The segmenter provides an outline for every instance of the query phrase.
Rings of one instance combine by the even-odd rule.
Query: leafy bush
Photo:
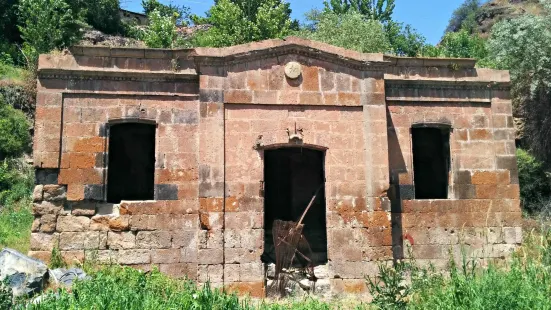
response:
[[[156,10],[148,15],[149,19],[149,26],[144,35],[144,41],[148,47],[157,48],[172,48],[177,46],[178,34],[176,28],[176,21],[177,15],[171,16],[163,16]]]
[[[362,15],[354,11],[339,15],[331,12],[325,12],[318,14],[311,14],[309,18],[313,25],[311,25],[296,35],[319,41],[349,49],[352,49],[361,52],[388,52],[391,48],[381,23],[377,21],[367,19]]]
[[[8,84],[4,86],[0,86],[0,97],[3,97],[5,104],[23,112],[29,119],[31,124],[34,119],[36,92],[35,94],[34,88],[30,89],[29,85],[26,84],[27,79],[28,79],[26,71],[17,69],[16,77],[13,79],[18,79],[23,81],[19,83]],[[0,66],[0,72],[1,70],[1,64]]]
[[[540,203],[545,200],[548,199],[551,194],[551,185],[544,169],[544,164],[526,151],[521,149],[517,149],[517,159],[521,198],[524,209],[530,212],[534,212],[539,211]]]
[[[29,145],[31,140],[28,121],[23,113],[4,103],[3,99],[0,95],[0,160],[1,160],[7,157],[18,157],[24,152],[29,149]]]
[[[19,29],[21,33],[21,38],[24,39],[28,53],[33,55],[34,59],[38,53],[47,53],[54,49],[69,47],[78,41],[81,36],[81,28],[83,25],[83,18],[82,13],[74,12],[64,0],[20,0],[19,9]]]
[[[471,34],[466,30],[461,30],[459,31],[446,33],[438,46],[428,52],[426,56],[437,57],[469,58],[483,59],[488,56],[488,51],[486,47],[486,42],[476,34]]]

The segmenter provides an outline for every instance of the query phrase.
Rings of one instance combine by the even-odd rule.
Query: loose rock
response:
[[[47,283],[48,277],[48,267],[42,262],[24,255],[12,249],[6,248],[0,252],[0,281],[7,279],[10,286],[15,297],[27,295],[32,295],[41,291]]]

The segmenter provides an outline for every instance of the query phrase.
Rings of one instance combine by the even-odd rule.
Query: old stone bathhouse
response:
[[[266,265],[274,261],[273,220],[298,220],[317,188],[322,189],[304,220],[304,234],[312,250],[310,257],[316,266],[317,288],[326,293],[366,293],[364,276],[377,274],[377,263],[403,257],[408,243],[418,262],[444,267],[451,253],[460,255],[459,243],[465,244],[468,255],[483,259],[504,258],[521,242],[519,195],[509,77],[509,72],[475,68],[474,59],[401,58],[379,54],[364,54],[298,38],[288,38],[225,48],[202,48],[178,50],[93,47],[75,47],[63,55],[40,55],[34,150],[37,185],[34,192],[33,222],[30,255],[47,260],[55,245],[67,261],[90,259],[123,264],[147,269],[156,264],[161,271],[175,277],[186,277],[258,296],[265,296],[268,276]]]

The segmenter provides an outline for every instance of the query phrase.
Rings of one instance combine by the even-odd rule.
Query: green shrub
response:
[[[0,160],[1,160],[7,157],[17,157],[29,149],[29,145],[31,141],[31,137],[29,131],[29,125],[27,119],[23,113],[4,103],[3,97],[0,97]]]
[[[379,274],[375,277],[367,277],[367,286],[373,298],[372,303],[381,309],[404,309],[407,304],[407,299],[411,292],[410,286],[406,285],[406,274],[410,269],[408,264],[403,261],[398,261],[392,266],[385,265],[383,264],[379,265]]]
[[[35,100],[36,94],[33,89],[29,89],[25,84],[20,85],[18,84],[7,84],[9,85],[0,86],[0,97],[3,97],[5,104],[9,105],[17,110],[20,110],[32,121],[34,117],[35,105]],[[17,73],[17,79],[27,80],[25,71],[21,71]]]
[[[533,156],[528,152],[522,149],[517,149],[517,156],[518,170],[520,186],[521,198],[524,210],[532,213],[535,212],[540,211],[543,201],[548,199],[551,194],[551,189],[549,181],[544,169],[544,164]]]
[[[36,58],[36,53],[29,52],[33,50],[39,53],[47,53],[53,50],[68,47],[77,42],[81,36],[81,29],[83,25],[83,18],[82,13],[73,11],[65,1],[61,0],[20,0],[19,9],[19,29],[21,33],[21,37],[24,41],[29,54],[33,54]]]

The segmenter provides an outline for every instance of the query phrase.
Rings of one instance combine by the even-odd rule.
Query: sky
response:
[[[420,33],[426,37],[428,43],[437,44],[442,36],[452,13],[465,0],[396,0],[396,5],[393,18],[397,21],[412,25]],[[323,0],[286,0],[291,4],[292,12],[292,17],[300,20],[304,20],[304,13],[314,8],[323,8]],[[172,4],[188,6],[194,14],[203,15],[210,7],[213,3],[213,0],[172,0]],[[121,0],[121,7],[131,11],[142,12],[141,0]],[[161,3],[170,3],[170,0],[160,0]]]

